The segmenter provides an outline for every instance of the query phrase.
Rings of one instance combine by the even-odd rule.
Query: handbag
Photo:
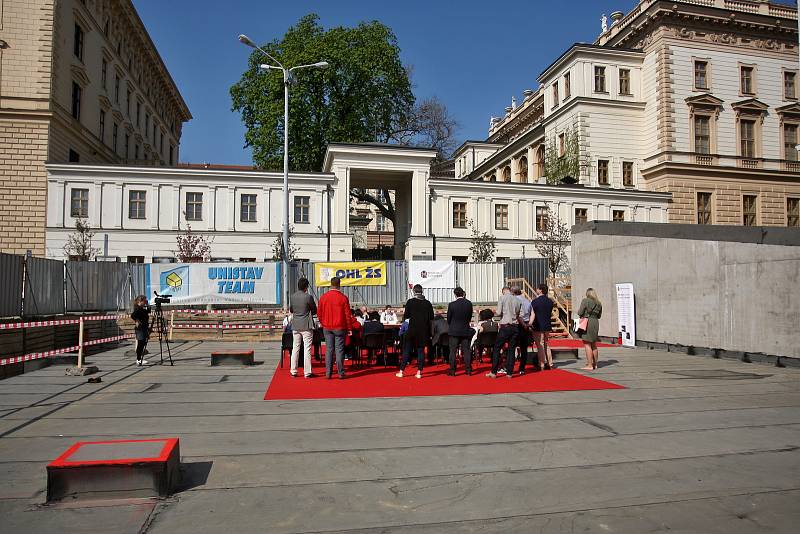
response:
[[[586,317],[581,317],[578,322],[576,329],[576,333],[580,335],[586,333],[586,332],[588,328],[588,318]]]

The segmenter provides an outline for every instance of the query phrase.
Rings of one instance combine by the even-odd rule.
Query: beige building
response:
[[[492,120],[487,140],[467,142],[455,153],[455,176],[461,179],[524,183],[553,183],[567,173],[584,186],[616,190],[639,189],[673,194],[668,211],[668,222],[711,224],[800,226],[800,166],[797,148],[800,124],[797,8],[762,0],[641,0],[630,13],[615,12],[593,44],[575,44],[540,75],[538,90],[526,90],[519,105],[514,100],[503,116]],[[559,215],[570,223],[609,217],[590,206],[576,206]],[[620,209],[610,218],[631,220],[631,214]]]
[[[67,162],[145,165],[175,165],[178,161],[182,124],[191,119],[190,112],[130,0],[0,0],[0,11],[0,244],[0,251],[44,254],[47,195],[47,173],[45,162],[60,163]],[[72,216],[87,217],[87,199],[78,197],[64,199]]]

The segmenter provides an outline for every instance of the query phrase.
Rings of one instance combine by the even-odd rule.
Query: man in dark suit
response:
[[[447,317],[447,321],[449,329],[449,346],[450,368],[448,372],[448,376],[455,376],[456,368],[457,346],[461,346],[462,355],[465,363],[465,370],[467,375],[472,375],[472,357],[470,343],[475,331],[469,326],[473,316],[473,307],[472,302],[465,298],[465,291],[457,286],[454,290],[455,300],[448,305]]]

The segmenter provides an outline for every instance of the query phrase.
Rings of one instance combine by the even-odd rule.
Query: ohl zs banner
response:
[[[242,303],[265,304],[279,304],[281,295],[279,263],[191,263],[189,264],[151,264],[146,272],[146,282],[149,300],[153,298],[153,291],[163,294],[172,295],[171,303],[192,304],[229,304]]]
[[[347,286],[377,286],[386,285],[387,281],[386,268],[386,262],[338,262],[334,263],[315,263],[314,268],[316,287],[330,287],[330,280],[334,277],[340,278],[342,287]]]

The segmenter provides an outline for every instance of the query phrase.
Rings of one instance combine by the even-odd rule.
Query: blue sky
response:
[[[574,42],[592,42],[600,32],[600,18],[614,10],[629,11],[637,0],[562,0],[558,2],[535,0],[512,2],[409,0],[390,2],[377,0],[279,1],[144,0],[133,0],[136,7],[195,118],[185,125],[181,146],[181,161],[235,164],[251,164],[251,153],[242,146],[244,129],[238,113],[232,112],[229,89],[246,67],[249,49],[237,42],[237,34],[245,33],[259,43],[281,37],[299,18],[310,12],[319,13],[323,26],[353,26],[360,21],[377,19],[392,28],[397,36],[404,63],[412,66],[416,97],[438,96],[461,124],[459,139],[485,139],[490,115],[500,116],[514,94],[520,102],[523,89],[536,89],[536,76]]]

